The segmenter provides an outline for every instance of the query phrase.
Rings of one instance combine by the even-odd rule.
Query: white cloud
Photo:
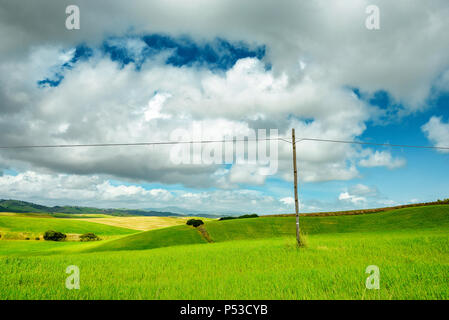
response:
[[[145,121],[150,121],[154,119],[167,119],[171,118],[171,115],[167,114],[165,114],[161,112],[163,105],[167,98],[170,98],[171,94],[165,94],[157,93],[154,97],[149,100],[148,105],[144,112]]]
[[[294,198],[292,197],[283,197],[285,198],[281,198],[279,201],[285,205],[293,205],[294,203]]]
[[[336,208],[340,208],[340,210],[349,210],[354,209],[354,205],[358,208],[372,208],[390,206],[397,205],[397,202],[391,199],[387,196],[381,193],[375,185],[366,185],[359,183],[359,184],[348,186],[344,191],[340,193],[338,199],[340,202],[335,205]]]
[[[139,186],[113,185],[108,181],[98,176],[83,176],[60,174],[55,175],[47,174],[41,174],[31,171],[27,171],[16,175],[10,175],[6,174],[0,177],[0,194],[4,197],[19,199],[27,198],[32,199],[44,199],[58,201],[72,201],[75,199],[78,201],[125,201],[141,200],[145,198],[149,201],[155,202],[171,200],[172,196],[167,190],[159,189],[146,190]]]
[[[398,205],[398,202],[395,201],[390,199],[382,199],[377,202],[377,204],[379,204],[383,206],[393,206]]]
[[[358,184],[349,188],[349,193],[354,195],[365,196],[373,197],[378,195],[379,192],[375,186],[367,186],[362,184]]]
[[[353,195],[352,195],[347,192],[343,192],[342,194],[341,192],[338,198],[338,199],[342,201],[348,201],[354,204],[358,204],[361,203],[366,202],[366,198],[364,197]]]
[[[422,126],[422,130],[426,135],[429,140],[437,147],[449,147],[449,123],[443,122],[441,117],[432,116],[426,124]],[[441,150],[441,149],[437,151],[443,153],[448,153],[449,150]]]
[[[198,210],[211,213],[276,213],[289,212],[286,208],[279,207],[279,203],[271,196],[259,191],[241,189],[235,190],[187,191],[183,189],[169,190],[161,188],[146,189],[138,185],[128,185],[110,181],[103,177],[59,174],[45,174],[27,171],[16,175],[6,174],[0,175],[0,192],[1,198],[12,199],[18,199],[50,205],[70,205],[93,206],[112,208],[169,208],[175,206],[185,210]]]
[[[35,82],[43,75],[30,67],[38,54],[34,52],[33,58],[18,64],[4,63],[0,65],[5,75],[14,73],[18,78],[3,78],[8,88],[5,104],[15,106],[15,100],[21,98],[20,108],[12,107],[14,113],[5,113],[0,119],[1,127],[9,133],[0,137],[1,144],[43,144],[162,141],[170,139],[171,132],[179,128],[189,130],[196,122],[202,125],[203,139],[220,138],[226,135],[247,135],[251,128],[277,128],[289,135],[289,127],[296,127],[298,136],[351,139],[362,133],[370,113],[370,108],[355,98],[350,91],[311,78],[298,82],[291,82],[286,74],[277,75],[271,70],[266,70],[262,62],[253,58],[241,59],[226,73],[214,73],[206,69],[173,67],[151,60],[144,63],[138,72],[131,64],[124,67],[99,54],[87,61],[80,61],[71,69],[65,71],[65,78],[58,87],[38,89]],[[1,155],[12,163],[24,162],[33,168],[46,168],[56,172],[80,174],[107,174],[133,181],[176,183],[202,187],[216,186],[229,188],[231,184],[264,184],[265,177],[257,174],[253,169],[244,170],[235,166],[218,181],[214,174],[219,168],[212,165],[175,165],[169,161],[170,147],[149,147],[48,150],[29,150],[25,153],[9,150]],[[298,146],[298,158],[300,162],[300,177],[304,181],[347,180],[358,176],[357,168],[346,161],[357,153],[349,146],[336,146],[329,148],[322,144],[305,142]],[[280,143],[279,174],[289,180],[291,175],[291,145]],[[286,118],[291,115],[314,120],[309,122]],[[54,56],[58,54],[60,48],[54,48]]]
[[[262,175],[258,173],[258,167],[253,165],[233,165],[230,171],[229,182],[238,184],[240,183],[256,185],[261,185],[265,183],[266,176]]]
[[[363,159],[358,162],[361,167],[369,167],[367,168],[376,167],[386,167],[389,169],[394,169],[402,167],[406,165],[406,160],[403,158],[393,158],[390,152],[386,151],[375,151],[374,153],[370,150],[368,157]]]

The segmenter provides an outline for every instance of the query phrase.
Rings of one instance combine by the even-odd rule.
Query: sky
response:
[[[128,143],[184,139],[201,127],[201,139],[221,139],[226,136],[246,136],[254,131],[276,129],[280,138],[289,138],[293,127],[298,138],[311,138],[449,147],[449,43],[447,39],[449,4],[446,0],[348,1],[238,1],[234,0],[156,1],[12,1],[0,0],[0,146],[25,145]],[[236,214],[243,213],[294,213],[291,144],[278,140],[276,172],[262,175],[260,163],[179,163],[173,162],[174,147],[169,145],[46,149],[0,149],[0,198],[25,200],[48,205],[76,205],[109,208],[144,208]],[[304,141],[297,144],[300,212],[329,211],[379,207],[449,198],[449,154],[448,150],[400,148]],[[66,29],[66,6],[76,4],[80,11],[80,29]],[[369,4],[379,6],[380,30],[369,30],[365,24]]]

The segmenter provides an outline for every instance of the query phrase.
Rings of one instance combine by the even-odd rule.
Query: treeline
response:
[[[245,214],[247,215],[237,216],[228,216],[222,217],[217,220],[221,221],[226,220],[238,219],[251,218],[255,218],[260,217],[256,214]]]

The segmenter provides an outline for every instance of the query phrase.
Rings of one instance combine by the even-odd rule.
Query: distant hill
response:
[[[186,216],[184,214],[162,211],[145,210],[125,209],[103,209],[91,207],[69,206],[56,206],[50,207],[24,201],[16,200],[2,200],[0,202],[0,212],[35,213],[55,213],[78,214],[104,214],[116,216]]]

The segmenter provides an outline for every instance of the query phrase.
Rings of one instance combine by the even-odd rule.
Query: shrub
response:
[[[188,225],[192,225],[193,227],[197,227],[204,224],[204,222],[202,220],[198,219],[189,219],[186,224]]]
[[[40,237],[36,237],[35,240],[40,240]]]
[[[66,239],[66,235],[60,232],[55,231],[51,230],[49,230],[44,233],[44,238],[45,240],[54,241],[61,241]]]
[[[98,236],[91,232],[83,234],[80,237],[80,241],[97,241],[101,239]]]

